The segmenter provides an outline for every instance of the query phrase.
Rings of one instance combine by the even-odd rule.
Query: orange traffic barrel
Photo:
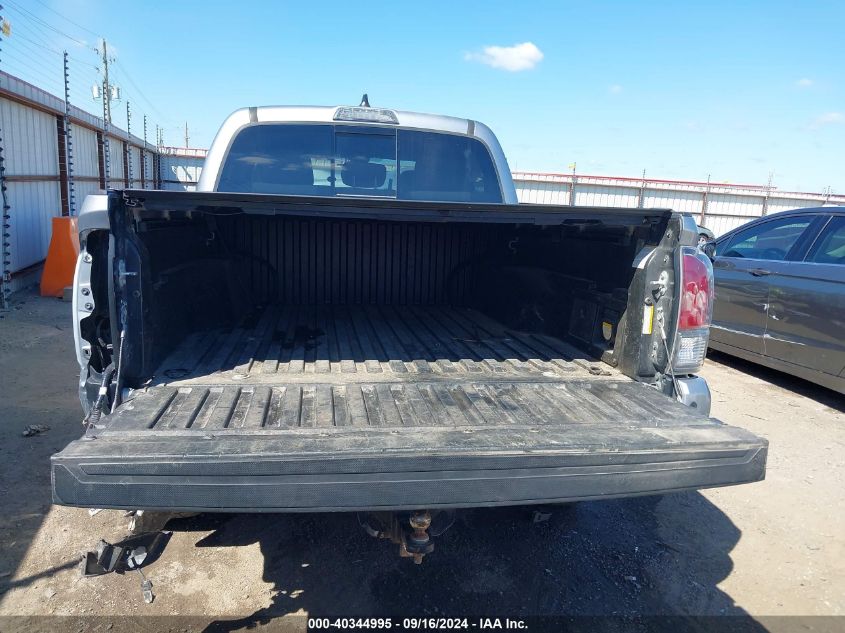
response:
[[[62,297],[64,288],[72,285],[77,257],[80,249],[77,228],[77,217],[53,217],[52,222],[52,233],[49,248],[40,283],[40,296],[49,296]]]

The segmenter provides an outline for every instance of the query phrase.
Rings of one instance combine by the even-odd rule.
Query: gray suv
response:
[[[767,216],[742,226],[720,237],[716,242],[714,268],[716,291],[710,347],[811,381],[845,394],[845,207],[823,207],[794,210]]]

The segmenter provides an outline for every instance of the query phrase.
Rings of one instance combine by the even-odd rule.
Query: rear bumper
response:
[[[439,454],[409,453],[402,451],[284,455],[286,439],[246,436],[221,438],[172,437],[165,443],[133,439],[76,441],[52,459],[53,501],[63,505],[106,508],[236,512],[292,512],[389,510],[424,508],[456,508],[565,502],[655,494],[739,484],[764,479],[768,442],[738,429],[710,424],[679,430],[683,437],[671,437],[672,430],[662,428],[659,433],[670,440],[662,446],[636,447],[624,441],[586,447],[565,446],[539,451],[469,451],[460,449]],[[520,430],[509,430],[515,447],[525,440]],[[722,436],[718,442],[707,442],[716,428]],[[734,437],[726,442],[725,431]],[[465,437],[467,431],[453,431]]]

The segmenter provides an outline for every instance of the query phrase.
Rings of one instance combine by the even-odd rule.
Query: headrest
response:
[[[373,163],[359,159],[352,159],[346,161],[342,168],[341,175],[342,182],[347,186],[355,188],[363,188],[374,189],[383,186],[386,179],[386,166],[378,163]]]

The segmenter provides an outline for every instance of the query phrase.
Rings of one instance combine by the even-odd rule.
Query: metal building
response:
[[[185,190],[194,191],[208,150],[199,148],[159,147],[161,188],[171,190]]]
[[[780,211],[808,207],[845,204],[845,196],[840,195],[796,192],[783,192],[768,186],[711,183],[703,182],[528,172],[514,172],[513,177],[520,202],[582,206],[612,206],[638,208],[669,208],[694,215],[698,223],[710,229],[718,236],[754,218]]]
[[[126,187],[131,173],[134,188],[158,188],[158,155],[154,146],[113,126],[109,127],[108,141],[109,155],[106,161],[102,119],[71,106],[69,121],[70,135],[66,134],[65,101],[7,73],[0,72],[0,147],[4,161],[3,183],[6,187],[7,218],[4,222],[3,255],[0,259],[4,295],[35,282],[48,249],[53,217],[75,214],[86,195],[110,187]],[[72,155],[72,163],[68,162],[69,149]]]

